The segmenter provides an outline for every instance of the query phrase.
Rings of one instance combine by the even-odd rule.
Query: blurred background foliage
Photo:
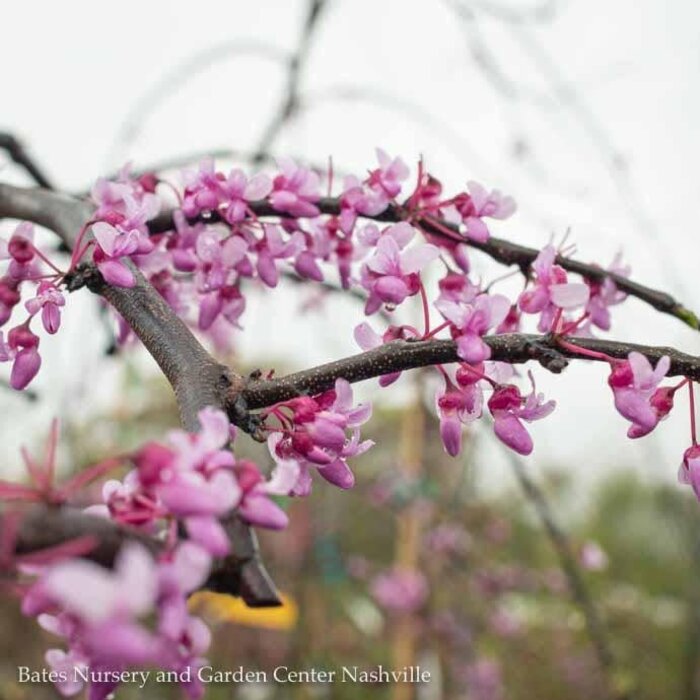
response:
[[[378,444],[354,464],[358,485],[346,493],[317,480],[311,498],[287,501],[291,522],[287,531],[260,534],[265,561],[286,598],[283,609],[255,612],[234,599],[202,593],[190,602],[211,624],[215,635],[209,659],[216,670],[271,670],[282,664],[294,669],[389,668],[417,665],[431,673],[432,682],[421,686],[386,684],[208,685],[208,698],[335,698],[352,700],[368,695],[389,700],[464,698],[472,700],[513,700],[575,698],[695,698],[699,644],[698,589],[700,554],[698,507],[685,489],[644,483],[635,477],[634,465],[621,465],[582,500],[576,473],[586,462],[549,469],[537,490],[562,536],[599,628],[591,637],[590,612],[578,591],[572,598],[570,576],[562,567],[561,555],[516,476],[496,494],[481,493],[478,474],[490,466],[473,460],[473,446],[487,435],[471,433],[463,457],[452,461],[442,451],[433,414],[420,392],[418,378],[414,404],[396,409],[378,407],[366,433]],[[80,469],[107,455],[126,451],[177,426],[176,410],[164,381],[144,379],[129,360],[125,361],[122,399],[113,411],[80,426],[63,423],[61,461],[66,469]],[[0,637],[0,697],[10,699],[57,697],[51,685],[16,684],[17,665],[42,668],[42,653],[54,640],[20,615],[13,600],[2,601],[3,631]],[[177,697],[174,686],[149,684],[146,692],[124,685],[119,697]],[[263,447],[240,435],[235,450],[269,466]],[[99,498],[99,484],[89,498]]]

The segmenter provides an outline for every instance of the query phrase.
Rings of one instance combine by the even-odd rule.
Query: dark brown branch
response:
[[[53,185],[44,171],[31,156],[22,143],[14,135],[0,131],[0,148],[6,151],[11,160],[23,169],[38,186],[47,189],[53,189]]]
[[[629,693],[621,693],[616,689],[614,676],[616,668],[615,658],[608,637],[606,629],[581,571],[567,533],[559,524],[545,493],[530,476],[522,460],[511,450],[500,444],[511,465],[521,489],[534,508],[544,530],[551,542],[562,570],[568,582],[570,593],[575,603],[579,608],[584,618],[587,632],[601,670],[607,681],[612,698],[619,700],[630,697]]]
[[[159,365],[175,391],[183,425],[189,432],[199,429],[198,412],[206,406],[225,407],[229,396],[241,385],[242,380],[212,358],[182,321],[137,269],[130,265],[137,281],[133,288],[114,287],[106,284],[93,268],[83,272],[83,283],[110,303],[124,318]],[[92,209],[87,202],[45,190],[27,190],[0,183],[0,215],[31,221],[49,228],[59,235],[68,248],[72,248],[81,229],[90,219]],[[233,557],[223,562],[227,569],[238,571],[237,578],[231,582],[228,592],[243,596],[246,603],[254,607],[279,604],[278,594],[260,559],[255,536],[251,528],[240,523],[234,515],[227,524],[232,540]]]
[[[123,543],[127,541],[137,541],[153,553],[160,551],[161,545],[153,539],[134,529],[119,525],[110,520],[100,517],[86,514],[80,510],[68,507],[46,506],[35,505],[22,512],[15,543],[15,554],[20,555],[35,553],[87,535],[95,539],[96,545],[88,554],[90,559],[104,566],[111,566]]]
[[[283,127],[295,114],[299,105],[299,91],[300,77],[309,52],[311,47],[312,39],[327,0],[309,0],[307,14],[297,49],[288,59],[286,87],[278,110],[274,113],[264,129],[252,160],[256,163],[262,163],[266,158],[270,148]]]
[[[700,330],[700,322],[695,313],[685,307],[669,294],[646,286],[595,265],[581,262],[568,257],[558,256],[557,263],[567,270],[590,280],[601,281],[607,278],[611,279],[620,290],[647,303],[660,312],[676,317],[695,330]],[[458,228],[429,216],[424,216],[414,223],[431,236],[462,241],[486,254],[497,262],[508,266],[516,265],[526,272],[540,251],[534,248],[513,243],[506,240],[494,237],[483,243],[466,239]],[[408,213],[401,207],[392,205],[375,217],[365,217],[384,222],[398,222],[409,218]],[[172,212],[165,212],[148,225],[153,233],[160,233],[172,229]],[[340,214],[340,201],[336,198],[322,198],[317,204],[322,214],[335,215]],[[265,199],[264,201],[252,203],[251,208],[258,217],[281,216]],[[202,220],[214,222],[220,221],[220,217],[214,212],[211,217]],[[449,237],[444,229],[451,231],[454,235]]]
[[[460,361],[455,340],[432,340],[420,341],[394,340],[375,349],[279,378],[249,382],[237,399],[243,399],[248,409],[258,409],[302,395],[315,395],[333,387],[336,379],[343,378],[350,382],[357,382],[404,370]],[[567,366],[566,358],[589,359],[561,346],[558,339],[552,336],[524,334],[504,334],[484,337],[484,341],[490,346],[493,360],[517,364],[535,360],[551,371],[559,373]],[[603,353],[617,359],[626,359],[630,351],[640,352],[654,364],[665,354],[672,360],[668,376],[686,376],[700,382],[700,357],[688,355],[672,348],[651,346],[588,338],[566,338],[567,341],[585,349]]]

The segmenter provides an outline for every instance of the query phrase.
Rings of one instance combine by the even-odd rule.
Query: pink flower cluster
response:
[[[63,639],[68,646],[67,651],[56,648],[48,650],[45,657],[48,664],[56,673],[58,691],[65,696],[75,695],[82,689],[84,682],[77,670],[103,671],[99,678],[89,682],[89,697],[94,700],[110,697],[118,683],[112,675],[126,669],[157,667],[178,672],[178,677],[191,679],[184,688],[191,699],[201,698],[205,688],[198,679],[197,670],[207,662],[202,656],[210,645],[210,632],[202,620],[189,614],[186,602],[188,594],[200,587],[209,575],[211,559],[205,551],[191,542],[183,542],[157,559],[141,545],[134,543],[124,544],[111,571],[89,561],[75,558],[36,568],[37,581],[25,594],[22,605],[24,614],[38,617],[39,624],[49,632]]]
[[[12,362],[10,384],[15,390],[25,389],[39,371],[41,364],[39,350],[40,338],[31,330],[30,325],[34,317],[40,314],[43,327],[47,333],[54,334],[59,330],[61,319],[61,309],[65,303],[64,297],[55,284],[55,275],[46,272],[46,268],[51,266],[47,258],[34,243],[34,230],[31,224],[21,223],[16,227],[8,242],[0,238],[0,261],[5,260],[9,262],[6,273],[0,280],[0,328],[10,321],[13,311],[21,301],[21,285],[28,283],[35,286],[35,296],[25,301],[25,308],[29,315],[23,322],[10,329],[6,339],[0,330],[0,362]]]
[[[423,329],[394,319],[379,332],[364,322],[356,328],[355,337],[362,350],[374,350],[386,343],[446,337],[454,339],[460,361],[453,370],[437,367],[443,378],[436,399],[445,449],[452,455],[460,451],[462,427],[482,416],[485,402],[493,418],[496,436],[520,454],[529,454],[534,446],[524,423],[545,418],[555,406],[533,390],[524,396],[511,380],[513,372],[491,362],[489,335],[519,332],[528,316],[536,316],[538,331],[555,336],[591,336],[595,329],[610,329],[610,309],[626,298],[617,284],[630,273],[617,256],[607,271],[615,275],[571,280],[553,243],[545,246],[525,273],[525,287],[514,299],[492,291],[498,279],[487,285],[471,276],[468,247],[489,241],[491,221],[505,220],[516,211],[513,199],[470,180],[463,191],[446,197],[441,182],[419,165],[414,187],[406,188],[411,174],[405,162],[377,149],[377,163],[364,177],[348,176],[334,198],[332,168],[327,176],[286,158],[272,172],[248,174],[237,168],[223,173],[210,158],[184,174],[182,189],[151,174],[136,178],[125,167],[113,181],[99,179],[92,191],[95,213],[80,235],[67,272],[61,272],[34,243],[31,225],[21,223],[7,242],[0,241],[0,258],[10,262],[0,282],[0,326],[7,322],[20,301],[20,284],[35,283],[37,293],[24,303],[30,317],[0,337],[0,362],[12,362],[11,386],[25,388],[40,369],[39,337],[29,322],[39,314],[46,333],[57,332],[65,302],[60,288],[88,253],[107,283],[130,287],[137,267],[181,317],[218,343],[231,343],[231,327],[241,327],[250,281],[268,289],[278,286],[283,275],[322,283],[335,276],[341,285],[366,297],[365,314],[409,314],[409,300],[421,301]],[[270,449],[280,462],[279,475],[266,482],[255,466],[229,458],[215,468],[200,463],[182,469],[169,446],[145,450],[131,478],[111,495],[112,501],[128,503],[133,489],[154,509],[173,506],[192,533],[213,548],[224,548],[222,533],[216,529],[216,509],[235,507],[228,501],[209,503],[224,482],[234,482],[240,493],[232,500],[251,521],[280,526],[285,519],[269,497],[292,481],[291,493],[308,491],[312,467],[331,482],[346,488],[354,479],[345,459],[367,448],[356,436],[361,420],[336,403],[350,390],[338,385],[334,393],[294,399],[266,412],[280,421],[280,431],[271,431]],[[653,371],[641,356],[631,355],[627,363],[610,360],[613,369],[610,381],[618,411],[632,422],[628,435],[634,439],[648,433],[671,412],[675,388],[658,388],[658,381],[666,372],[665,360]],[[154,232],[148,226],[174,195],[173,230]],[[177,503],[177,496],[186,486],[201,494],[204,512]],[[380,378],[384,387],[400,377],[396,371]],[[122,322],[120,340],[126,340],[129,330]],[[146,517],[127,510],[127,518]],[[570,353],[578,346],[566,340]]]
[[[337,379],[334,389],[315,397],[301,397],[277,404],[266,412],[268,417],[275,417],[279,422],[281,430],[272,432],[268,440],[270,452],[280,465],[290,460],[299,467],[298,479],[292,490],[293,495],[307,495],[311,489],[311,474],[314,470],[327,481],[343,489],[350,489],[354,484],[354,477],[346,459],[362,454],[373,445],[371,440],[360,441],[360,427],[371,417],[371,404],[353,405],[353,394],[350,384],[342,379]]]
[[[298,477],[300,466],[292,460],[279,460],[270,480],[265,480],[256,465],[249,460],[237,460],[228,447],[235,435],[224,412],[207,408],[199,413],[201,432],[194,434],[178,431],[171,432],[167,444],[153,442],[146,445],[133,456],[135,467],[122,481],[108,481],[103,488],[104,505],[92,508],[92,512],[105,515],[117,521],[152,531],[165,520],[175,518],[183,523],[190,539],[212,555],[223,556],[229,552],[229,540],[219,520],[235,509],[251,524],[279,529],[287,526],[287,516],[270,496],[286,496],[292,491]]]
[[[281,428],[271,427],[269,443],[275,466],[268,480],[251,460],[235,458],[229,447],[236,434],[224,413],[208,407],[199,413],[200,432],[171,431],[166,443],[149,442],[129,457],[135,467],[121,480],[107,480],[102,488],[103,503],[88,507],[85,512],[136,528],[163,545],[155,555],[136,542],[124,546],[112,571],[78,557],[86,551],[79,543],[22,569],[37,579],[23,594],[23,611],[66,642],[68,650],[50,649],[45,659],[55,671],[65,671],[58,688],[66,696],[79,692],[82,686],[74,668],[102,669],[107,675],[127,668],[156,667],[182,672],[194,680],[209,643],[209,633],[202,621],[187,612],[187,595],[201,587],[210,574],[212,558],[228,555],[231,544],[220,520],[234,511],[251,525],[276,529],[287,526],[287,515],[273,497],[308,494],[312,465],[327,480],[343,488],[351,488],[354,478],[345,460],[370,448],[370,441],[360,442],[359,427],[371,416],[369,405],[354,406],[350,384],[339,379],[334,389],[315,397],[294,399],[271,409],[266,419],[278,418]],[[0,500],[63,503],[88,483],[120,463],[116,459],[89,468],[58,488],[54,483],[57,429],[54,425],[45,464],[38,464],[25,452],[25,458],[34,486],[0,482]],[[117,683],[90,683],[90,698],[107,698]],[[203,686],[195,680],[185,688],[191,698],[202,697]]]

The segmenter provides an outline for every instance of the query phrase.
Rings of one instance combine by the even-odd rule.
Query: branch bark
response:
[[[390,223],[411,220],[426,233],[432,236],[463,242],[487,255],[497,262],[507,266],[516,265],[526,274],[540,251],[534,248],[517,244],[492,236],[485,242],[474,241],[464,237],[457,227],[430,216],[414,217],[402,206],[391,205],[377,216],[363,218]],[[700,321],[695,313],[683,305],[670,294],[644,285],[604,269],[597,265],[585,263],[560,255],[555,261],[565,269],[593,281],[612,280],[620,290],[643,301],[662,313],[673,316],[695,330],[700,330]],[[152,233],[161,233],[173,229],[172,212],[164,212],[148,225]],[[284,216],[271,206],[268,200],[250,203],[251,210],[259,218]],[[340,200],[336,198],[324,197],[316,203],[322,214],[337,215],[341,212]],[[220,222],[221,218],[214,212],[208,217],[200,217],[201,221]]]
[[[241,393],[235,394],[238,401],[242,399],[249,410],[261,408],[302,395],[317,394],[332,388],[338,377],[353,383],[400,371],[461,361],[457,353],[457,346],[454,340],[431,339],[411,341],[395,340],[368,351],[276,379],[262,379],[248,382]],[[550,335],[504,334],[482,338],[491,349],[491,359],[516,364],[537,361],[552,372],[559,373],[568,365],[568,359],[592,359],[597,362],[602,359],[585,357],[561,345],[562,340],[588,350],[604,353],[616,359],[626,359],[630,351],[640,352],[654,364],[665,354],[672,360],[668,376],[686,376],[700,382],[700,357],[693,356],[668,347],[659,347],[590,338],[559,338]]]

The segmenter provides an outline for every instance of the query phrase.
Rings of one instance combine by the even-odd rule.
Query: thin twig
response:
[[[51,181],[43,170],[25,148],[21,141],[11,134],[0,131],[0,148],[6,151],[11,159],[18,165],[23,168],[26,172],[38,186],[47,189],[54,189]]]
[[[571,595],[584,617],[587,632],[595,653],[601,671],[606,680],[611,698],[618,700],[626,700],[631,697],[630,693],[618,691],[613,675],[616,669],[616,663],[606,629],[581,571],[567,534],[558,522],[545,493],[529,475],[521,459],[509,449],[504,448],[503,452],[507,457],[521,489],[532,505],[555,551],[561,569],[567,579]]]

